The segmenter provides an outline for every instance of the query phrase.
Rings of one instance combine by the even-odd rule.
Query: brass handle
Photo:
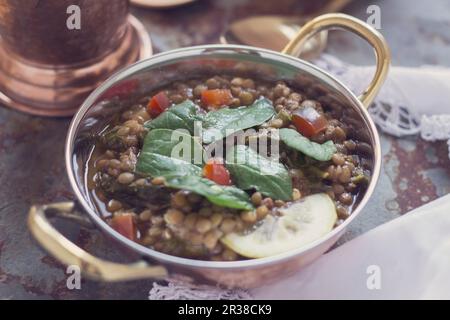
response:
[[[53,227],[47,219],[47,215],[57,212],[65,214],[73,214],[75,206],[74,202],[63,202],[46,205],[31,206],[28,218],[28,225],[31,232],[40,245],[62,263],[66,265],[78,265],[83,275],[91,279],[111,282],[149,278],[162,278],[167,276],[167,270],[161,266],[150,266],[144,261],[131,264],[122,264],[105,261],[93,256],[77,246],[66,238]]]
[[[360,20],[348,15],[335,13],[331,13],[320,16],[308,22],[300,29],[298,33],[286,46],[282,51],[282,53],[298,56],[306,41],[316,33],[326,29],[339,28],[345,29],[355,33],[364,39],[374,48],[376,59],[376,69],[374,77],[368,87],[359,97],[361,101],[366,108],[370,105],[380,89],[388,73],[390,62],[390,51],[385,39],[377,30]]]

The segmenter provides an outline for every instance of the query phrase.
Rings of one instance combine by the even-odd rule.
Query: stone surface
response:
[[[83,280],[81,290],[67,290],[65,269],[36,245],[26,227],[27,212],[31,204],[71,199],[72,195],[65,173],[63,158],[64,138],[70,119],[49,119],[30,116],[0,107],[0,299],[28,298],[33,299],[146,299],[153,281],[143,281],[115,284],[106,284]],[[414,138],[400,140],[382,134],[383,166],[381,176],[374,195],[363,212],[355,221],[343,237],[341,243],[438,197],[450,192],[449,162],[446,143],[430,143]],[[216,43],[221,32],[235,19],[256,14],[298,14],[314,11],[313,4],[292,0],[264,1],[248,0],[210,1],[206,0],[183,7],[161,11],[157,11],[134,8],[133,13],[141,19],[150,33],[156,52],[197,44]],[[417,66],[424,64],[450,65],[450,4],[447,0],[427,1],[416,1],[399,0],[374,2],[381,7],[382,32],[391,46],[394,65]],[[60,222],[56,226],[68,237],[87,250],[101,257],[117,261],[128,261],[120,252],[110,247],[107,241],[99,232],[82,230],[70,223]],[[328,51],[351,63],[372,64],[374,60],[370,49],[363,41],[342,32],[331,33]],[[355,1],[344,11],[365,20],[367,7],[375,1]]]

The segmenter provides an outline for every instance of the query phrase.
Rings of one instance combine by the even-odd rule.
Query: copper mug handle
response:
[[[326,29],[341,28],[352,32],[358,35],[364,39],[374,48],[376,59],[376,67],[375,74],[370,84],[359,97],[363,105],[368,108],[379,91],[386,78],[389,69],[391,57],[389,48],[385,39],[378,31],[366,23],[349,15],[336,13],[321,15],[305,24],[299,31],[295,37],[288,43],[282,51],[282,53],[298,56],[308,39],[317,33]]]
[[[78,265],[83,275],[90,279],[111,282],[151,278],[158,279],[166,277],[168,273],[164,267],[160,266],[150,266],[145,260],[130,264],[125,264],[115,263],[103,260],[92,255],[77,246],[65,237],[53,227],[47,217],[51,213],[74,219],[82,224],[86,224],[86,220],[75,214],[75,202],[62,202],[46,205],[35,205],[30,208],[28,219],[28,226],[31,232],[40,245],[61,262],[66,265]]]

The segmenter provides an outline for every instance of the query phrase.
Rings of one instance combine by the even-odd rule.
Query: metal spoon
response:
[[[279,16],[256,16],[236,21],[230,25],[220,39],[221,43],[227,44],[243,44],[270,49],[276,51],[281,51],[288,42],[310,18],[306,18]],[[327,32],[324,31],[311,38],[305,45],[305,47],[300,56],[305,59],[312,59],[321,53],[325,48],[327,40]]]
[[[331,12],[339,11],[348,4],[352,0],[332,0],[320,10],[312,15],[306,16],[279,16],[275,15],[257,16],[246,18],[233,22],[223,34],[220,38],[221,43],[239,44],[243,44],[270,49],[276,51],[281,51],[289,41],[307,21],[311,20],[315,16]],[[317,56],[325,49],[327,41],[327,32],[325,31],[314,36],[306,43],[305,47],[300,56],[305,59],[312,59]]]

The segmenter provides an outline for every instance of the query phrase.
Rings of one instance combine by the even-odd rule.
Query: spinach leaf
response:
[[[287,200],[292,200],[292,181],[285,166],[277,161],[270,160],[260,155],[252,149],[244,145],[237,145],[227,155],[226,166],[230,172],[236,185],[240,188],[246,190],[253,188],[265,195],[274,199]]]
[[[136,171],[143,174],[147,174],[153,177],[171,175],[201,175],[202,157],[203,148],[195,139],[184,130],[155,129],[150,131],[145,138],[143,147],[138,158],[136,166]]]
[[[203,119],[203,142],[208,144],[221,139],[237,131],[249,128],[262,124],[273,116],[275,112],[271,102],[266,99],[260,99],[252,105],[248,107],[241,107],[233,109],[229,108],[223,108],[216,111],[212,111],[206,114]]]
[[[253,210],[254,208],[247,193],[233,186],[221,186],[208,179],[197,176],[182,176],[166,177],[166,186],[173,188],[187,190],[194,192],[207,198],[210,202],[223,207],[227,207],[236,209]]]
[[[185,101],[177,105],[172,106],[162,113],[156,118],[152,120],[147,121],[144,125],[147,129],[173,129],[171,130],[180,129],[184,129],[188,130],[192,134],[194,134],[194,127],[195,121],[201,121],[201,116],[197,114],[197,107],[193,102],[189,100],[185,100]]]
[[[166,179],[166,186],[178,189],[189,190],[205,197],[212,203],[225,207],[248,210],[252,210],[253,206],[250,201],[247,193],[235,187],[218,185],[212,181],[201,177],[202,169],[202,161],[197,165],[193,164],[199,151],[203,152],[202,146],[190,135],[177,130],[161,129],[154,129],[149,132],[145,138],[143,147],[138,159],[136,167],[136,171],[140,173],[148,174],[154,177],[163,175]],[[178,155],[178,149],[183,152]]]
[[[291,148],[301,152],[306,155],[316,160],[321,161],[327,161],[332,158],[333,154],[337,152],[336,146],[334,144],[331,140],[321,144],[316,143],[311,141],[307,138],[303,136],[295,130],[286,128],[284,128],[279,131],[280,140],[284,142],[287,146]]]

